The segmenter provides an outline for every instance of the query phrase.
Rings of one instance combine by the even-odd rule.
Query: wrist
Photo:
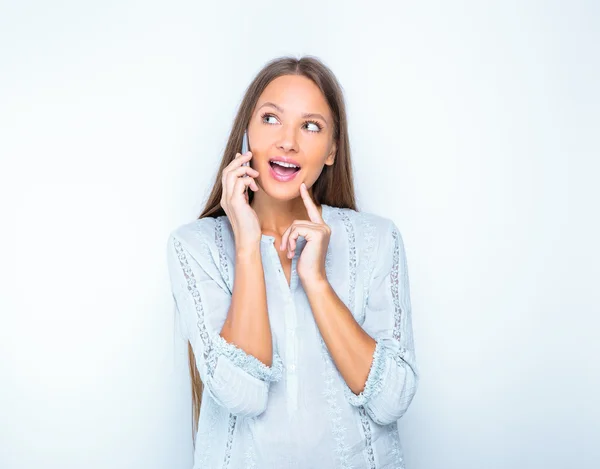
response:
[[[260,247],[260,242],[255,245],[251,245],[236,247],[235,251],[236,261],[241,261],[243,262],[248,260],[252,261],[261,258]]]
[[[323,293],[330,288],[330,283],[326,277],[312,277],[311,279],[301,280],[304,288],[306,292]]]

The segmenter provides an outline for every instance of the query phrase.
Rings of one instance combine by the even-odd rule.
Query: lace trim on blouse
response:
[[[230,291],[232,291],[232,285],[230,279],[229,272],[229,268],[225,251],[224,247],[222,231],[223,227],[223,219],[219,217],[216,219],[215,228],[215,243],[218,249],[220,270],[223,276]]]
[[[207,373],[212,377],[214,373],[214,369],[216,364],[216,357],[213,351],[213,345],[205,326],[203,305],[196,284],[196,280],[192,270],[189,264],[181,243],[175,238],[174,244],[180,264],[184,274],[187,283],[187,287],[193,299],[197,317],[197,324],[203,344],[203,355],[207,368]]]
[[[393,338],[398,341],[400,341],[400,333],[401,317],[402,311],[400,306],[398,289],[399,281],[398,283],[399,260],[399,236],[396,230],[392,229],[392,235],[394,240],[393,263],[391,274],[391,290],[393,298],[395,311],[394,314],[395,321],[393,331]]]
[[[385,368],[385,364],[387,353],[378,339],[374,354],[373,361],[366,381],[364,390],[358,395],[354,394],[348,386],[345,386],[345,390],[346,396],[352,405],[358,406],[363,405],[380,393],[383,388],[383,379]],[[394,306],[394,318],[393,337],[396,341],[400,342],[400,333],[402,309],[400,305],[398,288],[399,264],[399,247],[400,239],[395,227],[392,232],[394,242],[393,259],[391,274],[391,290]],[[401,367],[403,363],[403,357],[406,352],[406,348],[401,348],[395,355],[394,353],[393,358]]]
[[[398,469],[404,469],[405,467],[402,453],[400,449],[399,440],[398,423],[397,421],[390,424],[391,431],[390,429],[389,434],[391,441],[391,447],[392,445],[391,453],[395,460],[398,465]]]
[[[400,305],[398,286],[401,284],[399,280],[399,262],[400,236],[395,226],[392,231],[392,235],[394,240],[393,263],[391,274],[391,289],[394,305],[394,319],[393,338],[400,343],[401,337],[401,333],[402,309]],[[392,356],[396,363],[400,366],[406,365],[404,358],[408,352],[406,348],[400,347],[397,353]],[[405,284],[407,274],[406,257],[404,261],[402,284]]]
[[[349,306],[349,310],[354,314],[354,300],[356,280],[357,263],[356,248],[355,229],[346,212],[339,212],[342,216],[348,236],[349,242],[350,289]],[[369,419],[362,404],[358,409],[361,417],[361,422],[365,437],[365,453],[371,468],[375,469],[374,457],[372,444],[371,429]],[[347,392],[351,391],[344,380],[344,391],[347,397]],[[357,214],[358,217],[364,217],[364,214]]]
[[[336,369],[333,363],[323,338],[321,336],[320,341],[322,358],[324,362],[323,373],[325,388],[324,386],[323,394],[328,404],[328,411],[332,432],[336,445],[336,451],[341,469],[352,469],[349,459],[350,446],[346,443],[345,439],[346,429],[343,425],[342,420],[342,410],[338,402],[336,384],[339,381],[336,375]],[[328,250],[325,263],[326,274],[331,277],[331,251]],[[341,210],[337,210],[336,213],[341,214]]]
[[[362,325],[365,319],[366,307],[368,301],[369,291],[369,280],[374,272],[376,256],[373,255],[374,247],[376,239],[376,226],[371,221],[368,216],[363,215],[360,219],[362,227],[362,236],[365,241],[361,256],[363,267],[363,301],[360,313],[357,318],[357,322]]]
[[[236,426],[237,416],[232,414],[229,415],[228,433],[228,437],[226,445],[224,458],[223,465],[223,469],[225,469],[228,467],[231,457],[231,452],[233,444],[233,439]]]
[[[376,469],[372,444],[371,430],[370,425],[369,417],[367,416],[365,408],[362,406],[358,407],[361,421],[365,436],[365,442],[366,446],[365,451],[369,465],[370,469]]]

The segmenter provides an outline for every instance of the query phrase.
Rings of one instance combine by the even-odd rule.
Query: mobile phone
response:
[[[249,151],[249,147],[247,134],[247,130],[245,130],[243,137],[242,143],[242,147],[241,152],[243,154]],[[248,166],[249,162],[247,162],[243,164]]]
[[[241,151],[242,155],[247,152],[249,151],[249,145],[248,141],[247,130],[245,130],[242,141],[242,147]],[[249,166],[250,161],[246,161],[242,166]],[[245,188],[245,192],[247,195],[248,191],[248,187]],[[247,177],[249,176],[245,173],[243,177]]]

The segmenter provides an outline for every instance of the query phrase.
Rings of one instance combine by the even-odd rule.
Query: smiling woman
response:
[[[414,346],[406,254],[399,230],[393,220],[356,209],[345,107],[341,88],[331,70],[317,59],[284,57],[268,63],[252,81],[239,107],[212,192],[199,218],[175,228],[169,237],[167,251],[171,285],[181,327],[188,341],[189,361],[193,395],[194,469],[223,467],[236,468],[404,468],[403,454],[396,423],[405,414],[416,392],[419,379]],[[239,155],[245,130],[251,151]]]
[[[268,84],[258,99],[248,125],[248,137],[251,144],[252,155],[251,166],[263,175],[256,178],[257,184],[265,190],[256,194],[251,204],[257,213],[273,212],[272,199],[291,201],[298,198],[299,184],[304,181],[310,188],[317,181],[324,167],[333,165],[337,148],[337,140],[332,123],[334,119],[328,103],[320,89],[313,80],[303,75],[287,74],[275,78]],[[279,206],[284,213],[294,207],[301,208],[297,201]],[[277,183],[294,181],[293,184],[277,184]]]

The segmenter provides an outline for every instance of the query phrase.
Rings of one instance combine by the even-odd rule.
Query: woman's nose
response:
[[[277,146],[284,151],[288,152],[293,150],[297,151],[298,149],[296,133],[294,129],[290,127],[287,128],[283,126],[278,144]]]

